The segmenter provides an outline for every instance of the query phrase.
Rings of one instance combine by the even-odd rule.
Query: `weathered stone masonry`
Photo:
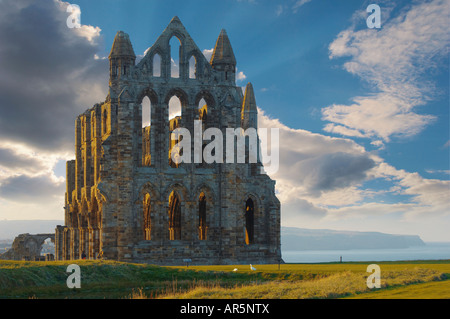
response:
[[[178,18],[174,17],[168,26],[138,64],[128,35],[121,31],[117,33],[109,56],[110,66],[109,93],[104,103],[95,105],[77,118],[75,124],[75,143],[76,159],[67,163],[67,184],[65,206],[65,226],[56,227],[56,260],[80,259],[84,253],[88,259],[101,258],[169,265],[183,264],[183,259],[191,259],[193,264],[275,263],[281,260],[280,241],[280,204],[275,195],[275,182],[265,174],[260,173],[261,163],[194,163],[194,152],[190,163],[176,165],[170,161],[170,132],[177,127],[188,128],[194,137],[194,120],[202,120],[204,130],[209,127],[219,128],[225,137],[225,128],[257,128],[257,109],[252,85],[248,84],[244,95],[235,82],[236,60],[226,32],[222,30],[217,40],[211,60],[207,61]],[[180,41],[179,60],[179,77],[171,76],[171,52],[169,41],[174,36]],[[151,125],[142,129],[142,101],[147,96],[151,103]],[[169,121],[168,104],[173,95],[181,101],[181,115]],[[195,60],[193,77],[189,70],[193,56]],[[200,101],[206,101],[205,105],[199,105]]]
[[[55,238],[55,234],[32,234],[26,233],[24,234],[19,234],[14,240],[12,246],[9,250],[2,254],[0,254],[0,260],[26,260],[30,261],[39,260],[53,260],[53,254],[48,254],[45,256],[41,256],[41,251],[45,240],[50,239],[53,243]]]

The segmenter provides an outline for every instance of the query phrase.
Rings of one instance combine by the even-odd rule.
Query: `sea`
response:
[[[429,242],[421,246],[416,246],[407,248],[389,249],[360,249],[338,250],[313,250],[291,251],[282,251],[282,257],[285,263],[316,263],[337,262],[341,262],[360,261],[403,261],[426,260],[450,260],[450,242]]]

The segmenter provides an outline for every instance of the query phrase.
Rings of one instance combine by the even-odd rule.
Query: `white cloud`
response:
[[[344,63],[344,69],[371,84],[377,92],[366,96],[354,97],[352,105],[332,105],[322,109],[323,119],[339,126],[337,133],[354,137],[354,132],[359,132],[368,138],[379,139],[388,142],[394,136],[411,136],[420,132],[434,120],[434,116],[417,113],[417,107],[424,105],[437,94],[434,84],[424,78],[426,72],[435,70],[439,62],[449,53],[450,34],[447,29],[449,12],[447,1],[435,0],[414,6],[395,17],[384,22],[380,30],[370,29],[355,30],[354,26],[341,32],[329,46],[330,58],[348,57],[348,61]],[[328,131],[335,126],[325,126]]]
[[[265,128],[279,127],[280,145],[280,163],[278,171],[270,176],[276,180],[277,195],[281,202],[282,224],[302,227],[376,231],[399,233],[419,234],[430,240],[449,240],[445,232],[437,233],[428,228],[433,225],[438,228],[445,224],[450,226],[450,221],[446,221],[450,213],[450,181],[423,178],[420,174],[397,169],[350,139],[329,137],[304,130],[289,128],[278,120],[269,117],[259,108],[258,119],[258,127]],[[377,180],[388,187],[370,189],[366,183]],[[428,218],[427,227],[421,227],[424,218]],[[375,145],[382,147],[383,143],[379,140]],[[397,227],[404,222],[405,227]]]
[[[169,119],[171,119],[177,116],[181,116],[181,103],[178,97],[174,96],[169,100]]]
[[[324,127],[324,131],[331,133],[338,134],[346,136],[360,137],[364,137],[364,135],[359,131],[355,129],[351,129],[347,127],[340,125],[336,125],[332,123],[329,123]]]
[[[91,44],[95,44],[98,39],[99,39],[101,30],[98,26],[85,25],[81,24],[79,27],[75,27],[70,29],[75,33],[77,37],[82,37],[88,40]],[[53,0],[59,7],[63,11],[67,13],[67,14],[66,15],[68,19],[70,15],[75,15],[79,16],[81,21],[82,14],[81,9],[78,5],[72,6],[70,11],[68,14],[67,11],[67,7],[71,3],[58,0]],[[66,21],[67,24],[67,18]]]
[[[416,172],[412,173],[403,170],[399,170],[384,162],[382,162],[375,168],[372,171],[374,178],[380,178],[392,181],[398,186],[396,190],[399,194],[411,196],[411,203],[416,203],[414,212],[422,212],[426,213],[437,212],[440,214],[450,214],[450,202],[449,198],[450,192],[450,180],[426,179]]]
[[[277,17],[281,15],[283,13],[284,9],[282,5],[278,5],[275,13]]]
[[[99,38],[101,30],[99,27],[96,27],[83,25],[79,28],[75,28],[74,30],[77,34],[78,36],[86,38],[90,43],[95,43],[95,41]]]
[[[382,93],[368,97],[358,97],[354,98],[354,104],[348,105],[333,105],[322,109],[323,120],[339,124],[327,124],[324,129],[325,131],[338,133],[343,135],[360,137],[375,138],[380,138],[388,143],[392,136],[410,137],[422,131],[424,127],[434,120],[434,116],[426,115],[420,115],[412,111],[412,105],[390,94]],[[335,129],[330,131],[330,127]]]
[[[236,70],[236,80],[238,81],[242,81],[246,79],[247,77],[242,71],[238,71],[237,67]]]
[[[310,2],[312,0],[298,0],[292,7],[293,12],[296,13],[301,6],[305,5],[305,4]]]
[[[380,148],[380,149],[384,148],[384,143],[380,140],[374,140],[376,141],[371,141],[373,142],[369,143],[375,146]]]
[[[450,170],[438,170],[430,169],[426,169],[425,171],[430,174],[449,174],[450,176]]]
[[[280,162],[279,170],[272,176],[277,182],[280,198],[284,203],[297,199],[307,200],[318,205],[324,205],[333,201],[328,199],[332,197],[335,200],[339,191],[351,189],[352,199],[347,196],[341,196],[340,203],[350,204],[360,199],[354,188],[366,179],[366,173],[376,164],[373,156],[366,152],[363,147],[348,139],[330,137],[299,129],[292,129],[282,124],[276,119],[272,119],[265,115],[259,108],[258,127],[263,128],[278,128],[280,142],[279,146]]]
[[[204,49],[202,52],[205,57],[208,60],[206,61],[210,61],[213,53],[214,52],[214,48],[210,48],[212,49]]]

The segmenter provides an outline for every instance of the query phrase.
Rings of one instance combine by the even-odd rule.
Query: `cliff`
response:
[[[291,227],[281,227],[281,247],[283,251],[294,250],[330,250],[353,249],[378,249],[401,248],[405,248],[413,246],[421,246],[425,244],[418,235],[399,235],[376,232],[336,231],[338,230],[314,229],[307,229]]]

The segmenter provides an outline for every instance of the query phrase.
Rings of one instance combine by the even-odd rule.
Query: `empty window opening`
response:
[[[145,194],[143,202],[143,211],[144,231],[144,240],[151,240],[151,199],[149,194]]]
[[[181,240],[181,203],[178,195],[176,192],[172,191],[169,197],[169,240]]]
[[[153,58],[153,68],[152,73],[154,77],[160,77],[161,75],[161,57],[159,54],[155,54]]]
[[[56,243],[52,242],[51,238],[46,238],[42,244],[40,254],[42,256],[44,256],[48,254],[52,254],[55,255],[55,244]]]
[[[181,46],[181,41],[175,36],[173,36],[170,40],[169,44],[170,48],[171,56],[171,77],[175,78],[179,78],[180,76],[180,66]]]
[[[203,97],[199,102],[198,107],[199,116],[199,120],[201,120],[204,127],[206,125],[207,121],[208,106]],[[205,129],[205,127],[202,128]]]
[[[202,132],[204,132],[207,128],[208,108],[207,104],[204,98],[203,98],[199,101],[198,106],[198,117],[199,119],[202,123]],[[202,156],[202,163],[197,167],[202,167],[202,168],[206,167],[207,163],[205,161],[204,156]],[[202,154],[208,142],[207,141],[203,141],[202,146]]]
[[[246,245],[253,244],[254,240],[254,205],[253,201],[250,197],[246,202],[245,215],[245,241]]]
[[[195,56],[191,56],[191,58],[189,60],[189,78],[194,79],[196,78],[197,68],[197,62]]]
[[[172,140],[172,132],[180,126],[181,114],[181,101],[177,96],[173,96],[169,101],[168,116],[169,114],[169,165],[172,167],[179,167],[172,159],[171,155],[173,147],[181,140],[175,139]]]
[[[181,117],[182,114],[181,109],[181,103],[180,99],[176,96],[172,96],[170,100],[169,99],[169,104],[168,106],[169,110],[168,115],[169,113],[169,121],[177,117]]]
[[[199,197],[199,201],[198,206],[199,204],[199,239],[202,240],[206,240],[207,236],[207,232],[206,213],[206,197],[204,193],[202,192]]]
[[[147,96],[143,98],[141,105],[142,107],[142,166],[151,166],[151,101]]]
[[[142,106],[142,126],[143,128],[151,125],[151,104],[150,100],[147,96],[145,97],[144,97],[141,104]]]

